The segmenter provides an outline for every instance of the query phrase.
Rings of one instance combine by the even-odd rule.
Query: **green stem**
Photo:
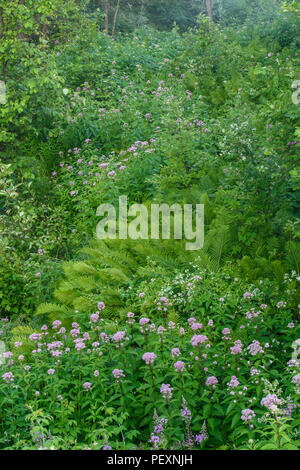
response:
[[[12,413],[14,424],[16,434],[17,432],[17,428],[15,414],[13,401],[11,385],[9,385],[10,396],[11,400]]]
[[[149,366],[151,374],[152,384],[153,389],[154,405],[156,401],[156,392],[154,378],[153,368],[152,367],[150,363]]]
[[[78,384],[78,419],[80,423],[80,414],[81,412],[80,407],[81,389],[81,350],[80,348],[79,355],[79,367]]]

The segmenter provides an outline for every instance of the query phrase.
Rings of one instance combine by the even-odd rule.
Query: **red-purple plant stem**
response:
[[[279,422],[278,422],[276,417],[276,422],[277,436],[278,446],[278,450],[282,449],[281,448],[280,435],[279,426]]]
[[[204,377],[202,364],[201,355],[201,345],[199,345],[199,361],[200,377],[201,385],[204,386]]]
[[[150,363],[149,366],[151,374],[152,382],[153,389],[154,403],[156,402],[156,392],[155,387],[154,376],[153,369]]]
[[[121,347],[121,350],[123,362],[125,370],[126,370],[127,366],[126,368],[126,361],[125,352],[123,347]]]
[[[163,361],[163,354],[164,350],[163,345],[163,338],[162,335],[160,339],[161,345],[161,358]]]
[[[184,395],[184,390],[183,377],[182,372],[179,372],[180,376],[181,388],[182,398]]]
[[[78,385],[78,417],[80,423],[80,403],[81,385],[81,348],[79,351],[79,368]]]
[[[11,385],[9,385],[10,396],[11,400],[12,412],[14,424],[15,430],[16,433],[17,431],[16,421],[14,408],[13,401],[12,392]]]

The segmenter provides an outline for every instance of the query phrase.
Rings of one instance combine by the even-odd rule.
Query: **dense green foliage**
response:
[[[89,317],[78,314],[78,320],[67,331],[57,319],[48,330],[46,325],[38,330],[21,327],[11,329],[10,324],[3,321],[4,335],[12,336],[12,350],[6,353],[9,369],[0,385],[1,401],[0,415],[2,430],[1,446],[5,447],[16,441],[15,448],[100,449],[109,446],[114,449],[195,449],[199,448],[238,449],[286,449],[295,450],[299,448],[297,409],[299,405],[299,365],[297,359],[299,352],[299,342],[292,342],[299,332],[293,323],[291,310],[266,281],[259,287],[245,292],[245,283],[226,275],[209,275],[201,271],[201,275],[187,276],[182,274],[163,287],[167,295],[159,296],[151,302],[148,296],[139,295],[132,304],[151,315],[137,321],[133,313],[128,313],[126,322],[112,322],[108,320],[103,302],[95,302],[94,313]],[[172,321],[178,310],[194,312],[198,318],[192,317],[186,323],[181,319],[177,322]],[[294,279],[287,279],[289,289]]]
[[[179,347],[186,366],[191,361],[185,387],[194,393],[184,396],[196,420],[190,432],[199,434],[203,423],[208,419],[207,439],[203,439],[202,447],[248,448],[251,437],[254,448],[278,448],[278,425],[286,436],[282,442],[289,448],[298,447],[299,414],[293,405],[293,421],[277,412],[266,418],[253,430],[240,420],[241,412],[255,395],[255,413],[260,419],[264,413],[259,403],[267,393],[278,393],[281,413],[299,400],[297,380],[291,381],[291,373],[299,377],[299,363],[286,366],[299,335],[299,281],[300,277],[299,220],[299,109],[297,83],[300,22],[296,2],[227,0],[211,1],[213,22],[206,17],[206,2],[192,0],[119,2],[108,2],[108,34],[106,34],[105,1],[57,0],[0,2],[0,77],[6,85],[6,102],[0,104],[0,313],[8,320],[0,330],[7,351],[13,351],[14,364],[0,364],[0,394],[11,388],[0,412],[2,431],[0,447],[31,447],[31,432],[52,433],[47,446],[78,448],[89,446],[95,441],[121,448],[118,423],[122,423],[127,448],[149,445],[154,408],[153,397],[165,380],[174,386],[174,417],[165,415],[166,400],[161,400],[157,412],[177,423],[167,429],[163,446],[177,446],[187,438],[180,417],[181,397],[170,356],[172,348]],[[104,202],[117,206],[121,195],[127,195],[129,203],[205,204],[205,238],[203,250],[187,252],[181,240],[96,240],[97,207]],[[86,333],[99,302],[104,302],[103,322],[90,331],[92,354],[104,353],[99,365],[103,396],[97,392],[96,382],[78,398],[84,378],[90,382],[94,371],[86,353],[75,397],[71,379],[65,376],[69,362],[74,364],[74,380],[78,381],[78,352],[74,349],[72,335],[66,333],[64,347],[71,347],[70,357],[64,353],[58,380],[45,376],[56,360],[41,347],[40,359],[33,356],[28,334],[40,332],[41,323],[59,321],[68,332],[75,321]],[[160,356],[159,336],[153,331],[148,339],[125,324],[129,310],[138,318],[149,317],[157,326],[175,322],[175,330],[168,331],[165,352],[153,386],[149,366],[137,373],[143,352],[152,351]],[[181,338],[179,332],[191,315],[203,324],[211,346],[209,358],[200,373],[189,357],[191,332]],[[110,376],[113,369],[120,367],[127,376],[121,353],[114,349],[112,335],[120,329],[129,335],[128,359],[134,371],[132,382],[124,380],[124,388]],[[213,354],[222,355],[222,329],[229,327],[231,332],[230,347],[242,340],[241,375],[227,354],[215,368]],[[252,381],[237,413],[229,403],[227,383],[236,374],[243,385]],[[215,409],[209,405],[209,388],[204,388],[196,401],[198,375],[218,377]],[[249,346],[256,338],[265,350],[249,367]],[[245,315],[250,308],[258,309],[267,304],[260,315],[258,330]],[[167,297],[172,305],[164,319],[156,308],[159,297]],[[97,338],[98,330],[110,336],[109,346],[92,347]],[[260,382],[248,377],[253,366],[266,370]],[[22,354],[33,371],[26,375],[17,355]],[[14,381],[2,381],[2,374],[13,369]],[[34,397],[33,383],[39,384],[41,398]],[[129,395],[138,381],[142,385],[137,395]],[[225,417],[223,431],[215,432],[221,417]],[[121,391],[110,397],[112,382]],[[89,414],[90,392],[96,409]],[[99,414],[104,414],[101,433],[97,422]],[[55,329],[46,341],[58,341]],[[211,319],[215,326],[210,333],[207,324]],[[19,352],[13,344],[23,343]],[[73,425],[66,430],[66,419]],[[242,296],[250,291],[250,300]],[[4,416],[6,407],[12,411]]]

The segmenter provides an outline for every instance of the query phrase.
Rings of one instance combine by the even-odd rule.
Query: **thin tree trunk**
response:
[[[2,76],[4,84],[6,83],[6,79],[7,67],[8,61],[6,61],[3,63],[2,72]]]
[[[7,68],[8,60],[4,61],[3,60],[2,71],[2,79],[4,83],[4,85],[6,84]],[[2,31],[0,35],[0,41],[4,35],[4,27],[3,12],[3,8],[0,8],[0,19],[1,27]]]
[[[218,0],[219,17],[219,21],[220,21],[223,15],[223,9],[222,0]]]
[[[47,33],[47,25],[45,22],[42,26],[42,33],[43,39],[46,39]]]
[[[21,31],[18,35],[19,40],[20,39],[24,39],[25,37],[24,33],[22,32]],[[17,2],[21,5],[24,5],[24,1],[26,0],[19,0],[19,2]],[[18,28],[21,29],[21,26]]]
[[[108,37],[109,34],[109,0],[105,0],[105,30]]]
[[[211,22],[212,21],[213,21],[212,11],[212,7],[211,0],[206,0],[206,6],[207,14]]]
[[[120,0],[118,0],[117,3],[115,12],[113,21],[112,38],[114,37],[116,26],[117,19],[119,11],[120,4]]]
[[[140,14],[139,19],[139,23],[138,21],[139,26],[141,26],[142,20],[142,19],[144,12],[145,0],[142,0]]]

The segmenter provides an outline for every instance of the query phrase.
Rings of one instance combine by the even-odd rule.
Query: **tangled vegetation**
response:
[[[12,0],[0,2],[0,78],[6,93],[0,104],[0,437],[0,449],[110,449],[299,449],[299,404],[299,284],[300,274],[299,221],[299,2],[226,0],[198,2],[192,0],[123,2],[113,1]],[[119,197],[127,194],[128,204],[205,204],[204,245],[201,250],[188,251],[181,240],[99,240],[95,237],[98,205],[108,203],[118,206]]]

